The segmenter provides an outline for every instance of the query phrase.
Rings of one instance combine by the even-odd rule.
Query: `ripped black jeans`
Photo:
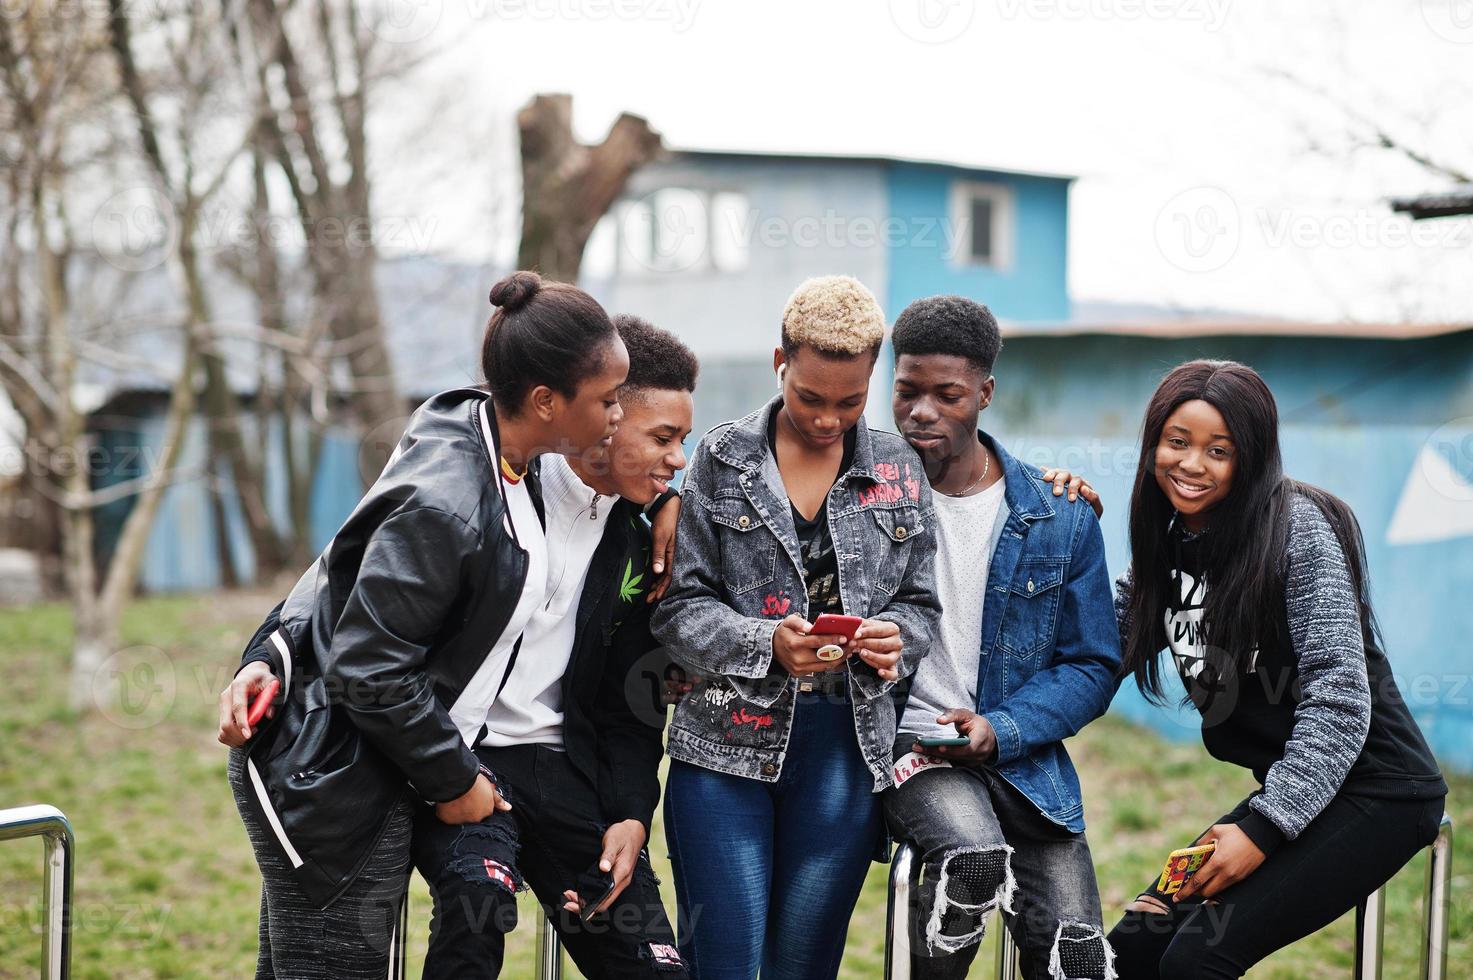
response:
[[[453,826],[438,821],[431,807],[417,807],[412,840],[413,863],[430,886],[433,908],[425,978],[496,978],[504,959],[505,937],[517,923],[516,892],[526,883],[550,916],[569,955],[589,980],[640,978],[671,980],[687,976],[646,850],[641,855],[631,882],[610,908],[587,923],[562,909],[564,893],[600,858],[606,827],[594,787],[569,761],[565,753],[541,744],[476,750],[481,762],[495,774],[498,789],[514,808],[475,825]]]
[[[1053,977],[1098,980],[1110,975],[1096,879],[1087,839],[1047,820],[1025,796],[989,767],[924,767],[884,794],[886,816],[894,836],[917,847],[922,864],[922,878],[910,914],[913,977],[934,980],[965,977],[979,947],[989,914],[999,908],[1020,949],[1024,976],[1030,980]],[[896,759],[905,759],[914,737],[903,735],[896,745]]]

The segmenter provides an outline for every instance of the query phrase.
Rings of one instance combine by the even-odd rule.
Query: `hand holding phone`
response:
[[[837,614],[825,613],[819,615],[812,625],[812,633],[820,635],[840,635],[851,640],[858,628],[862,625],[863,621],[862,617]]]
[[[1175,895],[1205,864],[1216,849],[1216,842],[1211,842],[1202,845],[1175,850],[1168,857],[1156,887],[1155,891],[1164,895]]]
[[[580,919],[587,924],[600,907],[615,890],[617,883],[611,872],[604,872],[597,861],[589,869],[578,877],[576,891],[580,908]]]
[[[935,717],[938,726],[952,725],[957,736],[939,735],[915,739],[915,749],[933,757],[946,759],[966,765],[987,765],[994,759],[997,751],[996,734],[988,720],[983,716],[965,708],[952,708]]]
[[[281,688],[280,680],[273,677],[258,694],[251,705],[247,718],[247,723],[252,729],[264,718]]]
[[[852,641],[856,632],[863,622],[862,617],[825,613],[817,617],[813,624],[812,635],[838,635]],[[846,652],[844,648],[835,644],[827,644],[818,648],[815,655],[820,661],[832,662],[843,659]]]
[[[962,735],[953,736],[922,736],[917,739],[918,744],[924,747],[955,746],[964,746],[969,744],[969,737]]]
[[[773,658],[792,676],[802,676],[842,667],[849,641],[843,634],[820,633],[803,616],[791,614],[778,623],[772,637]],[[823,656],[818,655],[820,650],[824,651]]]
[[[257,660],[248,663],[239,670],[220,694],[218,700],[219,730],[217,738],[220,743],[233,748],[243,747],[254,734],[254,726],[267,714],[279,688],[279,683],[274,676],[269,663]],[[273,683],[278,686],[267,693]],[[263,705],[261,694],[267,694]]]

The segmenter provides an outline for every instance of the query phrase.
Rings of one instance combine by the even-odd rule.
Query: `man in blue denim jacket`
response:
[[[961,297],[940,296],[914,302],[894,324],[896,425],[925,462],[934,492],[937,590],[944,613],[937,642],[914,676],[899,721],[893,789],[886,793],[886,816],[897,837],[912,841],[922,856],[923,876],[912,924],[913,977],[964,977],[979,945],[989,912],[1000,907],[1023,953],[1024,976],[1101,979],[1112,976],[1093,867],[1085,834],[1079,781],[1062,742],[1108,709],[1121,659],[1099,519],[1086,502],[1052,498],[1040,471],[1015,459],[975,425],[995,391],[991,368],[1001,345],[997,323],[987,308]],[[964,744],[938,746],[947,737]]]

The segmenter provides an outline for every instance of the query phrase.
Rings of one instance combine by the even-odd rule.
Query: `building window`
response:
[[[952,263],[959,266],[981,266],[1005,271],[1012,267],[1015,220],[1012,189],[1002,184],[965,181],[958,181],[953,184],[951,197],[952,247]]]
[[[612,274],[629,278],[683,272],[737,273],[748,267],[751,231],[748,198],[742,193],[671,187],[658,189],[639,198],[620,201],[596,226],[585,251],[585,269],[595,277]]]
[[[745,271],[748,267],[753,218],[747,196],[737,192],[717,192],[710,197],[711,262],[718,272],[733,273]]]

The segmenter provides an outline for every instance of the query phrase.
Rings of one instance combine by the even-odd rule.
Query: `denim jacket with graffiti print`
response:
[[[703,438],[685,475],[672,585],[651,620],[655,634],[676,660],[701,677],[677,707],[667,738],[671,758],[744,777],[774,782],[782,771],[798,684],[773,657],[772,639],[779,621],[793,612],[809,618],[801,550],[788,501],[763,478],[769,417],[782,405],[780,397],[745,418],[716,427]],[[839,587],[845,614],[896,622],[904,643],[900,674],[909,677],[934,640],[940,613],[934,579],[935,535],[931,492],[918,456],[899,435],[869,430],[862,419],[857,424],[853,462],[828,491],[827,514],[837,560]],[[859,745],[878,792],[889,785],[897,715],[892,689],[867,663],[850,658],[848,684]]]

